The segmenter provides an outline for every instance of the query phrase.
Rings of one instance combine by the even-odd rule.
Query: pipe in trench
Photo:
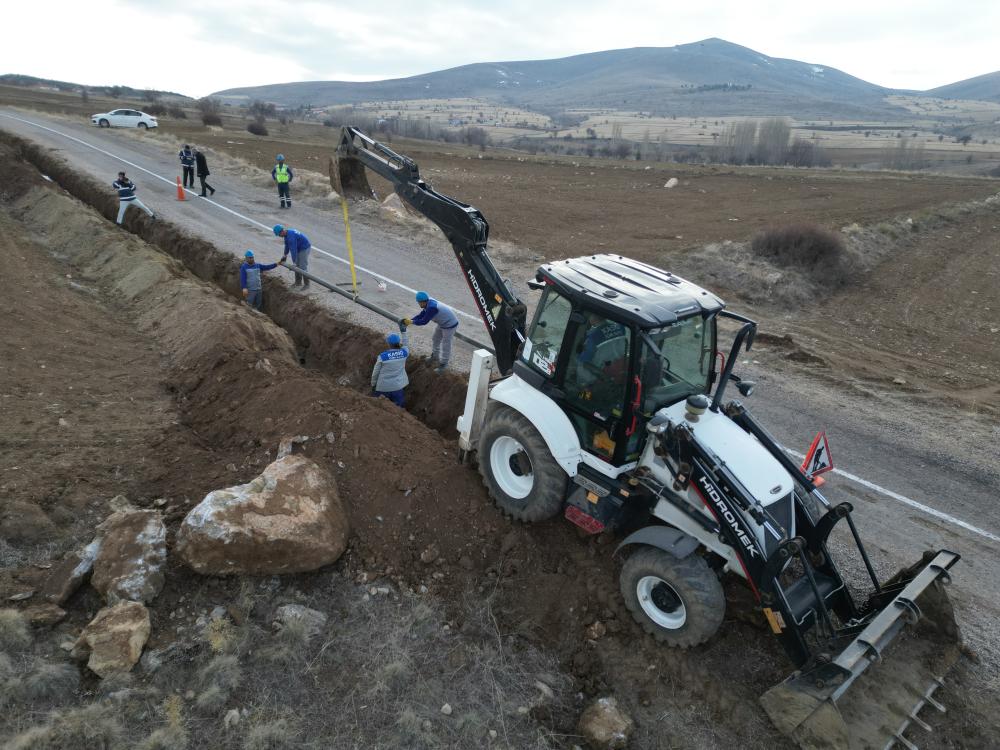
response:
[[[395,323],[399,323],[401,319],[389,311],[325,280],[299,268],[293,264],[286,261],[280,261],[278,265],[286,268],[333,292],[338,294],[363,307]],[[495,355],[493,348],[478,341],[456,330],[455,338],[471,345],[475,349],[485,349]]]

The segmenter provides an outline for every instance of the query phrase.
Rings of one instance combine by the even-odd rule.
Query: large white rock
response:
[[[634,729],[634,724],[631,718],[621,711],[614,697],[602,697],[591,703],[582,714],[579,721],[578,732],[585,740],[588,746],[594,750],[619,750],[627,747],[628,741]]]
[[[144,646],[150,634],[150,618],[148,610],[139,602],[123,601],[111,607],[102,609],[84,629],[74,647],[73,655],[78,658],[88,658],[88,668],[102,678],[115,673],[129,672],[140,657]]]
[[[184,519],[177,536],[177,551],[188,565],[197,572],[212,575],[247,574],[277,574],[309,571],[335,562],[346,548],[349,531],[349,522],[332,475],[304,456],[288,455],[270,464],[261,475],[246,484],[211,492]]]
[[[91,585],[101,593],[110,605],[123,600],[150,603],[163,588],[167,555],[166,542],[166,529],[159,511],[147,510],[123,510],[113,514],[98,527],[100,538],[99,550],[94,563]]]

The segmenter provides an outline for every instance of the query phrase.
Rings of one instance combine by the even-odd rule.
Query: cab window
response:
[[[642,397],[641,412],[649,417],[658,409],[698,393],[705,393],[709,390],[715,347],[715,331],[714,318],[704,318],[697,316],[681,320],[670,326],[642,332],[639,370],[642,383]]]
[[[545,293],[539,304],[538,313],[521,356],[533,369],[550,379],[555,373],[557,361],[572,311],[569,301],[550,287]]]

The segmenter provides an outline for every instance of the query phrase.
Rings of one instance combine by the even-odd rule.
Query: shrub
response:
[[[187,119],[186,113],[181,107],[177,106],[170,106],[167,110],[169,116],[175,119]]]
[[[222,120],[220,116],[216,114],[203,114],[201,119],[205,126],[222,126]]]
[[[770,260],[778,265],[799,269],[815,281],[834,287],[844,285],[850,276],[850,266],[845,246],[839,234],[813,224],[793,224],[785,226],[768,228],[755,235],[751,242],[751,250],[755,255]]]
[[[265,125],[261,122],[257,121],[253,121],[247,125],[247,131],[258,136],[268,136],[268,131]]]
[[[28,625],[21,613],[13,609],[1,609],[0,614],[0,651],[14,652],[26,648],[32,641]]]
[[[71,696],[77,689],[79,682],[79,673],[75,666],[68,664],[56,664],[46,663],[41,665],[24,679],[24,695],[34,702],[41,701],[60,702]]]
[[[122,729],[113,712],[113,708],[106,704],[92,704],[83,708],[60,713],[52,714],[47,724],[34,727],[15,737],[5,747],[9,750],[76,750],[86,748],[121,748]]]
[[[159,117],[164,115],[167,111],[167,108],[161,104],[153,103],[145,107],[144,111],[149,114]]]

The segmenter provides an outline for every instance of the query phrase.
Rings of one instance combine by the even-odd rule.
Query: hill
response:
[[[932,89],[926,92],[927,95],[952,99],[980,100],[995,102],[1000,102],[1000,70]]]
[[[748,48],[714,38],[690,44],[659,48],[637,48],[597,52],[550,60],[478,63],[405,78],[370,82],[315,81],[230,89],[212,95],[233,102],[258,98],[284,106],[322,106],[374,101],[438,98],[480,97],[540,111],[562,110],[568,108],[631,108],[658,113],[711,115],[788,113],[823,118],[899,115],[900,110],[883,101],[889,90],[826,66],[767,56]]]
[[[191,99],[191,98],[175,92],[168,91],[137,89],[127,86],[113,85],[91,86],[76,83],[57,80],[39,78],[32,76],[17,74],[2,74],[0,78],[0,85],[6,85],[30,88],[41,88],[54,90],[62,92],[78,92],[85,89],[92,94],[116,97],[141,98],[148,94],[154,94],[159,98]]]

